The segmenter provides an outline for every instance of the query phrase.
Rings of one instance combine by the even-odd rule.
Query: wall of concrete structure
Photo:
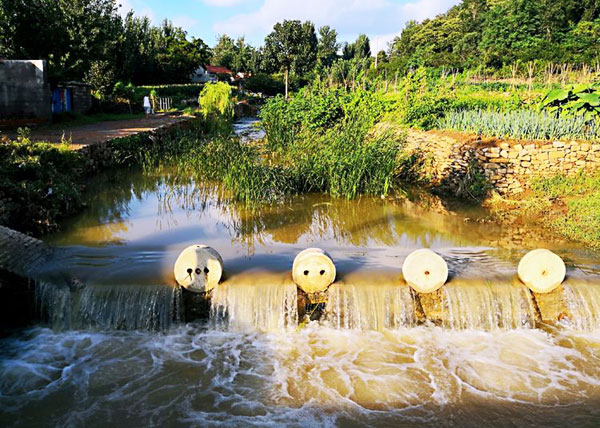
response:
[[[42,60],[0,60],[0,121],[16,118],[27,118],[41,120],[49,120],[51,116],[51,89],[47,79],[47,69],[46,62]]]
[[[71,90],[72,104],[72,112],[78,113],[85,114],[89,113],[92,107],[91,86],[87,84],[79,82],[68,82],[64,83],[60,83],[56,88],[68,88]]]

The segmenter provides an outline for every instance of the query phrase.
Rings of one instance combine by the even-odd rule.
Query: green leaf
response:
[[[573,87],[573,93],[578,94],[586,92],[591,90],[592,89],[590,85],[584,84],[578,84]]]
[[[543,104],[546,105],[551,103],[555,101],[563,101],[567,99],[569,95],[569,91],[562,89],[553,89],[547,93],[543,101]]]
[[[599,106],[600,104],[600,96],[596,93],[579,93],[578,92],[577,97],[584,102],[589,104],[592,106]]]

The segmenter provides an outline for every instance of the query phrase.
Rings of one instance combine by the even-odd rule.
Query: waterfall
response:
[[[416,325],[415,301],[410,288],[403,285],[334,284],[328,289],[327,320],[336,328],[367,330],[374,330],[391,329]]]
[[[173,323],[181,320],[181,290],[177,287],[157,285],[152,286],[114,285],[89,285],[81,289],[73,290],[66,286],[61,286],[51,282],[41,281],[36,286],[36,299],[39,312],[44,320],[50,323],[53,328],[60,330],[75,329],[128,330],[167,330]]]
[[[590,330],[600,329],[600,285],[587,283],[579,283],[572,281],[568,281],[563,284],[564,294],[564,300],[569,313],[569,320],[573,327],[579,330],[592,331]]]
[[[530,292],[524,285],[514,285],[509,282],[474,282],[465,284],[448,284],[443,289],[443,323],[445,327],[458,330],[469,329],[487,330],[521,328],[531,328],[535,326],[536,314]]]
[[[239,331],[252,330],[268,331],[277,330],[284,330],[287,326],[296,327],[298,323],[297,292],[296,284],[283,282],[264,280],[264,281],[230,282],[222,284],[213,290],[210,315],[212,324],[216,327]]]

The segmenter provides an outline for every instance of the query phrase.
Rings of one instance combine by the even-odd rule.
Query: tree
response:
[[[337,41],[337,31],[328,26],[324,26],[319,29],[319,36],[317,50],[317,56],[318,60],[323,66],[327,67],[331,66],[338,56],[338,51],[340,47],[339,43]]]
[[[384,50],[380,50],[377,55],[376,58],[377,64],[380,65],[387,63],[388,59],[386,52]]]
[[[89,70],[92,61],[109,58],[114,54],[121,28],[121,23],[115,0],[81,0],[77,1],[61,0],[1,0],[0,5],[0,14],[3,18],[0,27],[0,51],[14,59],[46,59],[49,63],[51,81],[81,78],[85,72]]]
[[[248,45],[243,37],[239,37],[236,42],[234,49],[234,55],[231,70],[235,72],[246,72],[250,71],[254,52],[255,50],[252,46]]]
[[[354,43],[345,43],[343,47],[343,59],[350,60],[355,58],[360,59],[369,58],[371,55],[370,42],[368,37],[364,34],[360,34]]]
[[[200,39],[188,40],[185,31],[168,21],[155,28],[147,17],[135,17],[132,11],[121,19],[115,0],[0,0],[0,53],[14,59],[44,59],[48,61],[50,82],[55,83],[61,80],[86,80],[100,93],[107,93],[117,80],[139,84],[186,82],[194,69],[209,59],[210,50]]]
[[[233,64],[236,53],[236,48],[233,39],[226,35],[221,35],[218,40],[217,45],[213,48],[212,65],[222,66],[227,68],[232,69]]]
[[[368,37],[364,34],[360,34],[354,44],[353,50],[354,56],[352,57],[362,59],[371,57],[370,41]]]
[[[289,91],[289,73],[292,72],[300,74],[305,73],[313,69],[315,65],[317,57],[317,38],[313,24],[308,21],[302,23],[298,20],[284,20],[284,22],[275,24],[273,30],[265,39],[264,51],[265,58],[268,66],[283,71],[285,76],[285,95],[287,100]]]

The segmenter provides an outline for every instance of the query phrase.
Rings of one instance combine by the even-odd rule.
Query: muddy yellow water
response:
[[[510,229],[486,222],[484,213],[424,195],[364,197],[349,202],[320,195],[298,196],[284,203],[253,210],[233,202],[219,186],[183,180],[167,172],[149,175],[138,172],[118,172],[90,183],[86,212],[64,223],[62,232],[48,237],[46,241],[61,248],[55,260],[43,269],[50,279],[68,275],[80,279],[82,291],[58,288],[49,280],[40,286],[43,310],[63,319],[53,329],[40,325],[0,341],[0,426],[228,426],[352,427],[371,426],[600,426],[600,298],[600,255],[574,245],[549,241],[535,223]],[[225,265],[225,285],[215,291],[211,320],[172,324],[180,297],[174,290],[171,268],[181,249],[194,243],[206,243],[221,252]],[[566,260],[570,284],[565,286],[565,305],[575,316],[571,323],[540,324],[533,296],[514,282],[516,264],[527,249],[540,245],[554,250]],[[298,325],[295,287],[286,279],[296,253],[307,246],[322,246],[336,262],[339,280],[328,292],[328,308],[321,320]],[[441,323],[419,325],[420,303],[400,279],[401,262],[413,249],[431,247],[448,261],[451,276],[448,288],[442,295]],[[147,331],[144,319],[159,316],[165,331]]]

